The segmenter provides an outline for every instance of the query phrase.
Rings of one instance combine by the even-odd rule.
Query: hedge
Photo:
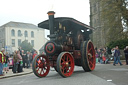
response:
[[[113,41],[108,44],[108,48],[112,49],[113,48],[117,46],[120,48],[118,49],[124,49],[127,45],[128,47],[128,39],[123,39],[121,40]]]

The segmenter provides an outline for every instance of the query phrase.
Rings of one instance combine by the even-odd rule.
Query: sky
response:
[[[0,26],[1,26],[6,23],[12,21],[18,22],[31,23],[35,25],[37,25],[41,22],[48,19],[47,11],[55,11],[55,17],[71,17],[75,19],[88,25],[89,25],[89,21],[90,21],[89,17],[90,11],[89,0],[0,0]]]

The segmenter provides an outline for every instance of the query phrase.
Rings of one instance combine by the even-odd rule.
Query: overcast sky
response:
[[[90,11],[89,0],[0,0],[0,26],[10,21],[21,22],[27,23],[31,23],[35,25],[36,25],[41,22],[47,19],[48,19],[48,17],[47,12],[51,10],[55,11],[56,12],[55,17],[71,17],[77,19],[77,20],[82,22],[88,25],[89,25],[89,17]]]

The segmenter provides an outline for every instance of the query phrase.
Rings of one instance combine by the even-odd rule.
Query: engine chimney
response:
[[[50,11],[47,13],[49,17],[49,25],[50,35],[53,34],[54,34],[54,16],[55,12],[54,11]]]

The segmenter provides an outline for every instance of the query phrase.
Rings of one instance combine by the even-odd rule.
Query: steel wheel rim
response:
[[[67,77],[72,75],[72,74],[74,70],[74,59],[71,54],[67,53],[64,53],[61,58],[60,61],[60,70],[63,76]]]
[[[35,68],[37,75],[42,76],[40,77],[45,77],[49,72],[50,68],[49,61],[47,57],[42,55],[42,56],[37,57],[36,61],[35,62]]]
[[[92,43],[93,42],[88,42],[87,49],[87,56],[89,68],[92,70],[94,70],[96,61],[95,58],[95,52],[94,47]]]

